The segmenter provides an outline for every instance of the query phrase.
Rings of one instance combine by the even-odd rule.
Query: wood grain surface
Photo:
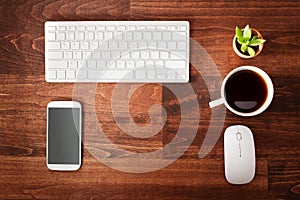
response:
[[[99,1],[81,0],[74,1],[64,0],[56,1],[26,0],[0,0],[0,7],[0,144],[0,199],[150,199],[300,199],[300,108],[299,104],[300,72],[300,2],[296,0],[238,1],[149,0],[103,0]],[[46,166],[46,106],[48,102],[56,100],[72,100],[77,87],[72,83],[45,83],[44,54],[44,22],[52,20],[186,20],[190,22],[190,37],[205,49],[215,65],[220,77],[210,70],[210,66],[192,47],[191,59],[195,61],[190,68],[190,84],[194,90],[199,104],[200,115],[197,135],[185,153],[168,166],[156,171],[145,173],[129,173],[112,169],[96,159],[91,153],[89,145],[83,144],[82,168],[75,172],[60,172],[48,170]],[[95,128],[91,121],[96,119],[97,125],[101,127],[109,140],[121,149],[128,152],[145,153],[156,151],[170,143],[178,131],[181,118],[180,102],[189,101],[191,97],[180,99],[168,88],[159,84],[147,84],[134,91],[127,106],[134,123],[140,126],[146,126],[150,124],[149,110],[153,104],[163,105],[167,115],[166,125],[156,134],[148,138],[137,138],[124,133],[117,124],[116,120],[129,124],[124,112],[114,116],[111,107],[111,100],[116,84],[97,84],[93,91],[85,90],[86,94],[93,92],[94,97],[92,102],[83,102],[84,121],[83,135],[91,134]],[[275,95],[271,106],[263,113],[255,117],[245,118],[237,116],[227,111],[224,125],[217,127],[222,130],[219,139],[206,157],[199,159],[198,154],[212,120],[223,120],[211,117],[212,113],[207,104],[211,100],[209,88],[218,93],[220,82],[232,69],[242,65],[253,65],[261,68],[269,74],[274,83]],[[246,185],[238,186],[227,183],[224,176],[223,145],[223,131],[232,124],[243,124],[251,128],[254,134],[256,151],[256,175],[253,181]],[[248,24],[259,30],[267,40],[263,51],[258,57],[251,59],[241,59],[234,53],[231,45],[236,24],[241,27]],[[104,147],[100,153],[106,156],[117,158],[121,152]],[[214,81],[215,87],[205,85],[207,77]],[[197,69],[197,64],[208,73],[203,75]],[[177,148],[185,148],[183,141]],[[96,111],[95,119],[89,114]],[[192,128],[189,124],[185,124],[187,129]],[[173,159],[167,156],[163,159]]]

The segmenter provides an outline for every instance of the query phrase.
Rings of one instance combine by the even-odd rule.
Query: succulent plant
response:
[[[252,47],[253,46],[257,46],[265,42],[267,40],[257,38],[257,36],[252,34],[252,31],[249,25],[246,25],[244,29],[242,31],[237,25],[236,28],[236,33],[237,41],[241,46],[240,50],[244,53],[248,52],[250,56],[254,56],[256,52],[255,51]]]

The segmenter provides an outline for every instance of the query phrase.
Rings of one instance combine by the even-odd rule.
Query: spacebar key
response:
[[[127,70],[129,71],[123,70],[125,71],[121,70],[123,71],[88,71],[88,77],[89,79],[108,80],[113,80],[115,81],[124,79],[129,80],[133,79],[133,71]]]

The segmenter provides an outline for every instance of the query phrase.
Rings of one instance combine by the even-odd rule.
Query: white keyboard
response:
[[[170,83],[183,83],[189,81],[189,21],[54,21],[45,22],[45,73],[47,82],[147,82]]]

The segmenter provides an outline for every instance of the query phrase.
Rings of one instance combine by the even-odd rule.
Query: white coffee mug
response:
[[[246,116],[244,117],[254,116],[259,114],[266,110],[271,103],[273,98],[274,92],[273,84],[270,78],[267,74],[267,73],[262,70],[259,68],[252,66],[243,66],[236,68],[229,73],[225,78],[222,83],[221,90],[221,98],[210,102],[209,104],[210,108],[212,108],[222,104],[225,104],[226,108],[227,108],[232,112],[240,116]],[[228,103],[225,96],[225,87],[226,83],[229,79],[232,76],[238,72],[242,71],[244,70],[249,70],[257,73],[265,81],[267,89],[267,94],[266,99],[261,107],[256,110],[252,112],[246,113],[248,112],[240,112],[232,108]]]

